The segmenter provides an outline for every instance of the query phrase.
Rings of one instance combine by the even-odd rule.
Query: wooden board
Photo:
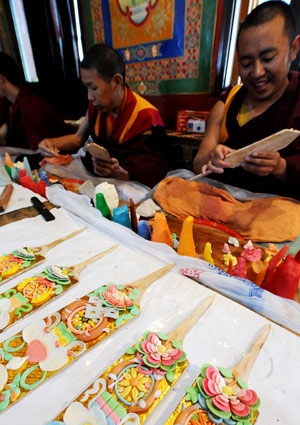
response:
[[[290,144],[293,140],[300,136],[300,131],[291,129],[285,129],[274,134],[242,148],[227,155],[226,156],[225,160],[230,163],[230,167],[234,168],[238,167],[245,158],[245,157],[250,155],[256,151],[268,151],[275,152],[280,150],[284,148]]]

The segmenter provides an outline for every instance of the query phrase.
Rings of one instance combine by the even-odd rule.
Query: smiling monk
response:
[[[229,88],[217,101],[210,114],[206,133],[194,161],[194,172],[201,173],[212,172],[211,178],[255,192],[273,193],[300,199],[300,139],[296,139],[291,145],[279,152],[256,151],[245,159],[240,168],[228,169],[229,165],[226,161],[226,155],[234,150],[239,149],[285,128],[292,128],[300,130],[300,74],[296,72],[289,72],[291,61],[295,59],[300,45],[300,36],[295,36],[295,19],[292,9],[283,1],[269,1],[260,5],[250,13],[240,27],[237,40],[237,49],[239,69],[242,85]]]

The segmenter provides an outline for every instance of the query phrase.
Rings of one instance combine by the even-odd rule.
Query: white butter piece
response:
[[[103,193],[103,195],[108,206],[111,212],[112,212],[114,208],[118,208],[119,204],[119,197],[116,189],[115,186],[107,182],[103,182],[96,186],[94,194],[94,203],[96,206],[96,194],[99,193]]]

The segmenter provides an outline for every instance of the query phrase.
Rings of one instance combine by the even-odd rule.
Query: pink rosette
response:
[[[120,308],[127,308],[133,306],[133,301],[125,294],[117,289],[115,285],[110,285],[107,291],[103,291],[102,295],[109,303],[115,307]]]
[[[147,356],[148,362],[156,366],[160,365],[169,366],[174,365],[175,361],[180,359],[183,353],[182,350],[175,348],[166,348],[162,343],[159,337],[152,331],[148,336],[147,340],[143,340],[141,344],[142,349]]]
[[[206,377],[202,381],[202,387],[205,393],[212,398],[213,405],[218,409],[225,412],[231,411],[235,416],[244,417],[250,414],[250,406],[254,406],[258,402],[258,397],[255,391],[246,389],[239,389],[236,391],[234,387],[227,386],[225,380],[219,371],[219,370],[212,366],[209,366],[206,371]]]

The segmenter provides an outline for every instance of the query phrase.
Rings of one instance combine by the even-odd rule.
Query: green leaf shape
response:
[[[182,350],[182,345],[179,341],[173,340],[175,341],[171,341],[171,343],[173,348],[178,348],[176,349]]]
[[[15,387],[19,387],[20,383],[21,375],[19,372],[15,377],[13,381],[13,384]]]
[[[5,398],[4,399],[0,404],[0,411],[3,411],[8,406],[10,401],[11,391],[5,390],[0,394],[5,394]]]
[[[31,264],[31,262],[29,261],[25,261],[27,262],[23,262],[20,266],[20,268],[26,268],[30,266]]]
[[[240,421],[243,423],[247,421],[251,421],[251,420],[253,417],[253,412],[251,409],[249,415],[242,417],[243,416],[238,416],[232,413],[231,416],[233,420]]]
[[[63,288],[62,285],[58,284],[57,286],[56,284],[56,288],[54,292],[56,295],[62,294],[61,293],[63,292]]]
[[[237,381],[238,385],[242,388],[244,389],[248,389],[248,385],[245,381],[240,378],[238,378]]]
[[[133,288],[132,292],[136,295],[140,294],[139,293],[139,292],[138,288]]]
[[[124,290],[125,288],[125,286],[123,285],[116,285],[116,288],[119,290]]]
[[[156,334],[159,338],[160,339],[164,341],[169,339],[167,335],[161,332],[156,332]]]
[[[130,355],[134,355],[137,351],[136,347],[132,346],[132,347],[127,348],[125,352],[126,354]]]
[[[183,363],[186,359],[186,354],[183,350],[182,355],[177,361],[177,363]]]
[[[204,379],[206,376],[206,370],[213,365],[210,365],[212,364],[206,363],[202,365],[201,368],[201,375]]]
[[[0,281],[4,280],[3,279],[0,275]],[[1,298],[2,298],[2,297],[1,296]]]
[[[161,365],[161,369],[165,371],[170,371],[176,369],[177,365],[176,360],[173,365]]]
[[[153,332],[149,330],[148,330],[146,331],[145,331],[142,337],[142,339],[147,340],[149,335],[151,335],[149,334]]]
[[[124,320],[122,321],[127,321],[131,319],[131,313],[126,313],[128,314],[125,314],[121,316],[120,317]]]
[[[196,387],[190,386],[192,387],[189,387],[185,388],[185,392],[187,393],[186,399],[188,402],[190,399],[193,404],[197,403],[198,399],[198,391]]]
[[[196,379],[196,384],[199,390],[201,390],[202,386],[202,382],[203,378],[201,376]]]
[[[146,354],[143,350],[141,345],[142,341],[138,340],[140,341],[137,341],[136,346],[137,350],[142,353],[145,354]]]
[[[218,417],[221,418],[225,419],[226,418],[230,418],[231,416],[231,411],[226,412],[218,409],[214,406],[211,398],[207,398],[209,399],[206,399],[207,406],[210,411]]]
[[[130,309],[131,314],[134,316],[138,315],[140,311],[138,307],[135,305],[133,305]]]
[[[132,300],[137,300],[138,298],[138,296],[132,293],[130,293],[128,297]]]
[[[173,372],[172,371],[168,371],[166,374],[166,378],[168,382],[172,383],[174,380],[175,376]]]
[[[8,361],[10,361],[14,356],[11,354],[5,352],[7,351],[4,351],[1,347],[0,350],[0,354],[2,359]]]
[[[115,320],[116,327],[120,327],[122,325],[123,321],[123,317],[122,316]]]
[[[221,374],[222,375],[227,378],[233,378],[233,376],[231,372],[231,371],[226,368],[222,367],[219,367],[217,368]]]

